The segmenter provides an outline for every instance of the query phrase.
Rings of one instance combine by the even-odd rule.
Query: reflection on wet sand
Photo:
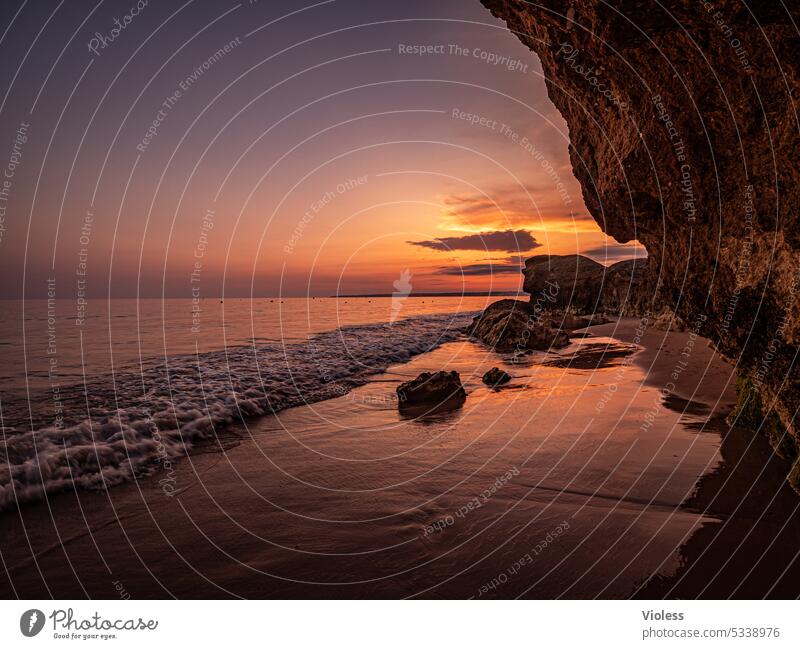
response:
[[[789,463],[776,456],[766,439],[747,430],[729,426],[724,420],[718,419],[705,424],[705,430],[714,430],[722,436],[721,453],[723,461],[709,473],[701,477],[696,491],[682,506],[687,510],[702,514],[707,520],[679,549],[681,565],[676,573],[668,577],[656,575],[635,592],[635,596],[643,598],[715,599],[732,598],[770,598],[793,599],[797,597],[800,572],[800,500],[785,480],[790,468]]]
[[[508,359],[466,339],[450,343],[390,369],[344,396],[259,419],[233,430],[176,465],[174,495],[164,494],[157,474],[104,493],[73,492],[4,516],[4,560],[12,580],[0,580],[0,592],[31,597],[114,597],[116,580],[134,597],[515,597],[558,598],[684,596],[722,594],[736,575],[750,574],[735,592],[747,597],[759,592],[759,582],[776,583],[776,572],[791,567],[778,585],[796,582],[787,548],[798,548],[794,503],[762,442],[737,429],[727,432],[722,419],[732,404],[731,373],[709,350],[699,349],[672,393],[661,390],[653,348],[670,355],[682,340],[656,331],[637,346],[625,340],[635,321],[592,327],[592,337],[578,336],[558,354],[536,353]],[[468,396],[460,408],[419,418],[401,416],[394,391],[401,382],[441,368],[458,371]],[[494,366],[514,376],[501,390],[485,386],[481,377]]]

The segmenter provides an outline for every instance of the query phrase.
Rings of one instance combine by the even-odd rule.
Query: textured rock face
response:
[[[523,290],[531,294],[531,302],[549,309],[570,309],[579,314],[591,314],[603,311],[616,313],[637,312],[644,308],[641,303],[645,301],[640,289],[647,260],[632,260],[619,262],[607,267],[587,257],[579,255],[539,255],[527,259],[523,271],[525,278]]]
[[[504,299],[492,304],[481,314],[474,319],[469,331],[470,335],[474,336],[498,352],[523,352],[527,350],[544,350],[560,348],[569,344],[569,336],[562,331],[551,327],[551,321],[543,309],[537,309],[529,302],[510,299]]]
[[[623,261],[613,264],[607,269],[602,293],[604,306],[607,311],[616,313],[620,315],[639,315],[645,311],[654,307],[653,296],[646,291],[647,286],[644,280],[647,272],[647,259],[636,259]]]
[[[531,302],[549,307],[562,308],[570,307],[580,313],[591,313],[601,310],[600,297],[600,290],[606,270],[604,266],[587,257],[576,255],[561,256],[551,255],[537,255],[526,260],[523,272],[525,276],[523,290],[531,295]]]
[[[420,414],[436,412],[460,407],[466,399],[466,394],[457,371],[439,371],[434,373],[424,372],[415,379],[402,383],[396,388],[399,410],[415,414]]]
[[[541,59],[550,98],[566,119],[570,132],[572,169],[581,184],[586,205],[603,230],[621,242],[637,238],[648,249],[647,293],[676,311],[689,328],[711,339],[720,351],[739,366],[740,373],[749,378],[748,388],[797,440],[800,375],[794,361],[800,342],[800,226],[799,103],[800,99],[800,9],[797,3],[688,0],[660,3],[613,0],[541,0],[533,4],[517,0],[481,0]]]

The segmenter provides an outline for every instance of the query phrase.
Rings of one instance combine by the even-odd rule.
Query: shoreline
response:
[[[319,331],[302,340],[230,346],[197,354],[179,354],[141,359],[127,367],[118,360],[116,373],[86,377],[83,355],[80,359],[84,382],[54,383],[44,388],[40,397],[28,388],[15,399],[3,399],[6,457],[13,458],[9,472],[0,475],[0,511],[43,500],[46,494],[69,491],[72,484],[91,489],[125,484],[160,462],[177,460],[235,424],[277,414],[288,408],[307,405],[341,397],[385,371],[392,364],[401,363],[462,335],[462,329],[472,318],[471,311],[411,315],[392,324],[383,321]],[[48,408],[51,392],[58,395],[60,409],[58,422],[52,425]],[[45,471],[27,471],[25,462],[45,465]],[[36,434],[36,447],[29,441]]]
[[[0,593],[29,597],[115,597],[117,582],[133,597],[450,597],[572,597],[691,596],[692,588],[709,582],[708,568],[699,558],[707,547],[732,549],[711,535],[714,521],[739,520],[734,500],[714,502],[713,487],[725,478],[734,436],[723,436],[720,461],[720,429],[702,422],[719,420],[730,399],[711,399],[726,371],[709,349],[692,357],[704,371],[686,372],[679,388],[710,405],[703,413],[679,403],[666,403],[645,437],[636,428],[664,371],[684,337],[654,330],[635,353],[610,357],[591,370],[542,365],[538,356],[519,366],[471,341],[453,341],[391,368],[344,396],[294,408],[239,425],[177,462],[173,495],[160,488],[160,472],[104,492],[64,492],[39,503],[1,514],[6,532],[2,554],[14,581],[0,574]],[[467,404],[460,410],[419,421],[400,418],[390,397],[396,384],[434,366],[459,369],[468,392]],[[635,327],[635,319],[590,327],[591,336],[575,338],[566,355],[606,344],[618,349]],[[616,406],[585,421],[597,421],[582,433],[582,403],[602,390],[602,380],[619,386],[614,392],[631,411],[626,414]],[[489,593],[483,588],[533,547],[538,553],[526,572],[516,567],[508,588]],[[507,389],[489,390],[480,381],[483,370],[493,365],[506,368],[516,378]],[[543,539],[560,525],[567,530],[547,552],[540,552]],[[748,466],[758,468],[763,448],[756,439],[757,453]],[[736,446],[739,456],[753,457],[752,447]],[[619,334],[613,341],[602,336],[605,326]],[[481,492],[492,495],[467,510]],[[602,562],[583,561],[584,555],[606,557]],[[573,409],[574,425],[561,421]],[[750,513],[760,505],[758,489]],[[497,476],[509,476],[495,489]]]

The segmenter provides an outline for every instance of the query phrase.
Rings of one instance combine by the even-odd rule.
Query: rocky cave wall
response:
[[[648,248],[647,294],[670,305],[688,327],[711,339],[720,351],[740,368],[742,416],[749,412],[755,424],[768,421],[775,448],[792,461],[797,458],[800,381],[796,360],[800,342],[800,227],[800,105],[800,3],[727,0],[622,1],[566,0],[481,0],[541,59],[549,96],[565,118],[570,132],[570,158],[588,209],[604,231],[623,243],[636,238]],[[796,462],[791,480],[800,485],[800,463]]]

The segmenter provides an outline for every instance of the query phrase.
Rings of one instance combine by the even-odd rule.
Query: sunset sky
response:
[[[55,278],[59,297],[73,297],[79,277],[91,297],[189,297],[194,288],[206,296],[330,295],[337,293],[390,293],[401,272],[410,269],[414,291],[507,290],[521,286],[520,261],[534,254],[584,253],[606,264],[643,253],[637,245],[622,246],[603,235],[587,212],[569,164],[566,125],[548,99],[537,58],[476,1],[331,2],[149,2],[127,20],[120,4],[7,1],[0,8],[5,24],[15,20],[3,37],[0,166],[15,162],[7,187],[0,251],[1,297],[44,297],[48,278]],[[126,24],[114,37],[115,17]],[[434,46],[421,55],[412,47]]]

